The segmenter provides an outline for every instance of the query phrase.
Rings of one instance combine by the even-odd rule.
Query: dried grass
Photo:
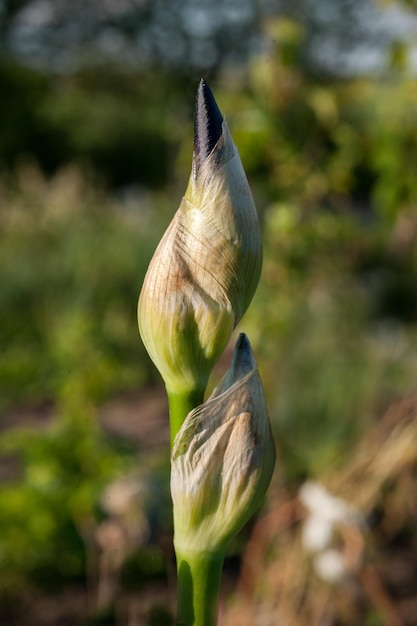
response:
[[[377,424],[361,441],[344,466],[321,477],[320,482],[331,495],[341,499],[358,514],[357,518],[336,523],[330,548],[341,556],[345,574],[334,582],[325,581],[318,573],[315,560],[318,554],[307,553],[302,541],[302,528],[308,513],[299,496],[293,497],[284,490],[277,492],[268,512],[255,526],[243,557],[242,571],[235,596],[222,617],[223,626],[349,626],[372,623],[384,626],[416,626],[417,620],[417,396],[409,396],[392,405]]]

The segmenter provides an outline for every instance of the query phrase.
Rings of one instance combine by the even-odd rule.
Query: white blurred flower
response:
[[[349,521],[356,517],[357,513],[354,509],[341,499],[333,496],[329,493],[325,487],[318,482],[314,481],[307,481],[302,486],[299,492],[299,496],[301,501],[308,510],[310,514],[315,515],[333,522],[338,522]]]
[[[120,526],[123,530],[126,541],[131,547],[141,545],[148,539],[150,532],[150,527],[146,512],[146,505],[148,500],[150,487],[143,478],[131,476],[126,476],[108,485],[103,494],[101,500],[101,504],[104,511],[109,517],[109,520]]]
[[[339,550],[333,549],[328,549],[316,555],[313,562],[317,575],[325,581],[331,584],[339,583],[345,578],[348,572],[343,554]]]
[[[359,514],[356,510],[341,499],[333,496],[328,492],[324,486],[315,481],[307,481],[301,487],[299,493],[300,500],[307,509],[308,513],[303,525],[301,538],[304,548],[310,552],[316,552],[323,551],[331,545],[334,531],[336,525],[345,523],[350,524],[361,524],[361,518]]]
[[[323,550],[329,546],[331,542],[333,534],[333,522],[323,517],[313,514],[309,514],[304,522],[302,529],[302,543],[305,549],[311,552],[318,552]]]
[[[134,507],[138,505],[139,497],[144,491],[143,486],[139,481],[131,477],[125,477],[115,481],[107,486],[102,497],[102,507],[109,515],[116,516],[122,516],[130,511]]]
[[[342,582],[348,574],[356,571],[361,559],[363,542],[356,539],[362,539],[363,519],[359,512],[343,500],[331,495],[324,486],[315,481],[308,481],[300,487],[299,496],[300,500],[307,510],[307,515],[304,521],[301,533],[301,541],[304,548],[313,555],[313,567],[320,578],[330,584],[334,584]],[[333,545],[335,530],[339,530],[338,538],[342,540],[342,546],[337,549]]]

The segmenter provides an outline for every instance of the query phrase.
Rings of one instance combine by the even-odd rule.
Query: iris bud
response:
[[[231,366],[223,379],[206,402],[189,413],[175,439],[171,459],[171,492],[174,508],[174,543],[177,554],[186,555],[205,552],[214,553],[224,549],[232,538],[248,520],[260,503],[265,494],[271,478],[275,461],[275,449],[267,412],[262,385],[255,360],[247,336],[241,333],[236,345]]]
[[[207,84],[202,79],[197,92],[195,119],[195,136],[192,172],[186,192],[174,217],[156,250],[145,277],[138,305],[138,315],[140,332],[147,351],[164,379],[168,392],[181,393],[196,389],[204,391],[213,366],[229,342],[234,328],[248,307],[258,284],[262,262],[262,245],[259,225],[252,195],[236,148],[232,140],[226,123]]]

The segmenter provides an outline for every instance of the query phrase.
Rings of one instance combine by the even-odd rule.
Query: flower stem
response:
[[[202,553],[185,555],[177,551],[178,588],[177,593],[178,602],[177,611],[177,626],[216,626],[217,622],[221,575],[224,558],[223,553]]]
[[[204,390],[194,389],[190,391],[179,392],[172,392],[167,389],[168,401],[169,401],[170,429],[171,448],[172,448],[175,437],[185,419],[189,412],[197,406],[203,403],[204,397]]]

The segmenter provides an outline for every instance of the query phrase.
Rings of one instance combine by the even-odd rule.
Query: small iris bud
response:
[[[224,550],[229,542],[248,520],[260,503],[265,494],[271,478],[275,461],[275,448],[269,422],[262,385],[255,360],[247,336],[241,333],[236,345],[231,366],[223,379],[206,402],[189,413],[175,439],[171,459],[171,491],[174,508],[174,542],[177,553],[183,555]]]
[[[252,195],[237,150],[232,140],[226,123],[207,84],[202,79],[197,92],[195,115],[195,135],[192,171],[186,192],[174,217],[156,250],[145,277],[138,305],[139,329],[147,351],[163,377],[168,391],[179,393],[196,389],[204,391],[213,366],[227,345],[234,328],[248,307],[258,284],[262,262],[262,245],[258,219]]]

